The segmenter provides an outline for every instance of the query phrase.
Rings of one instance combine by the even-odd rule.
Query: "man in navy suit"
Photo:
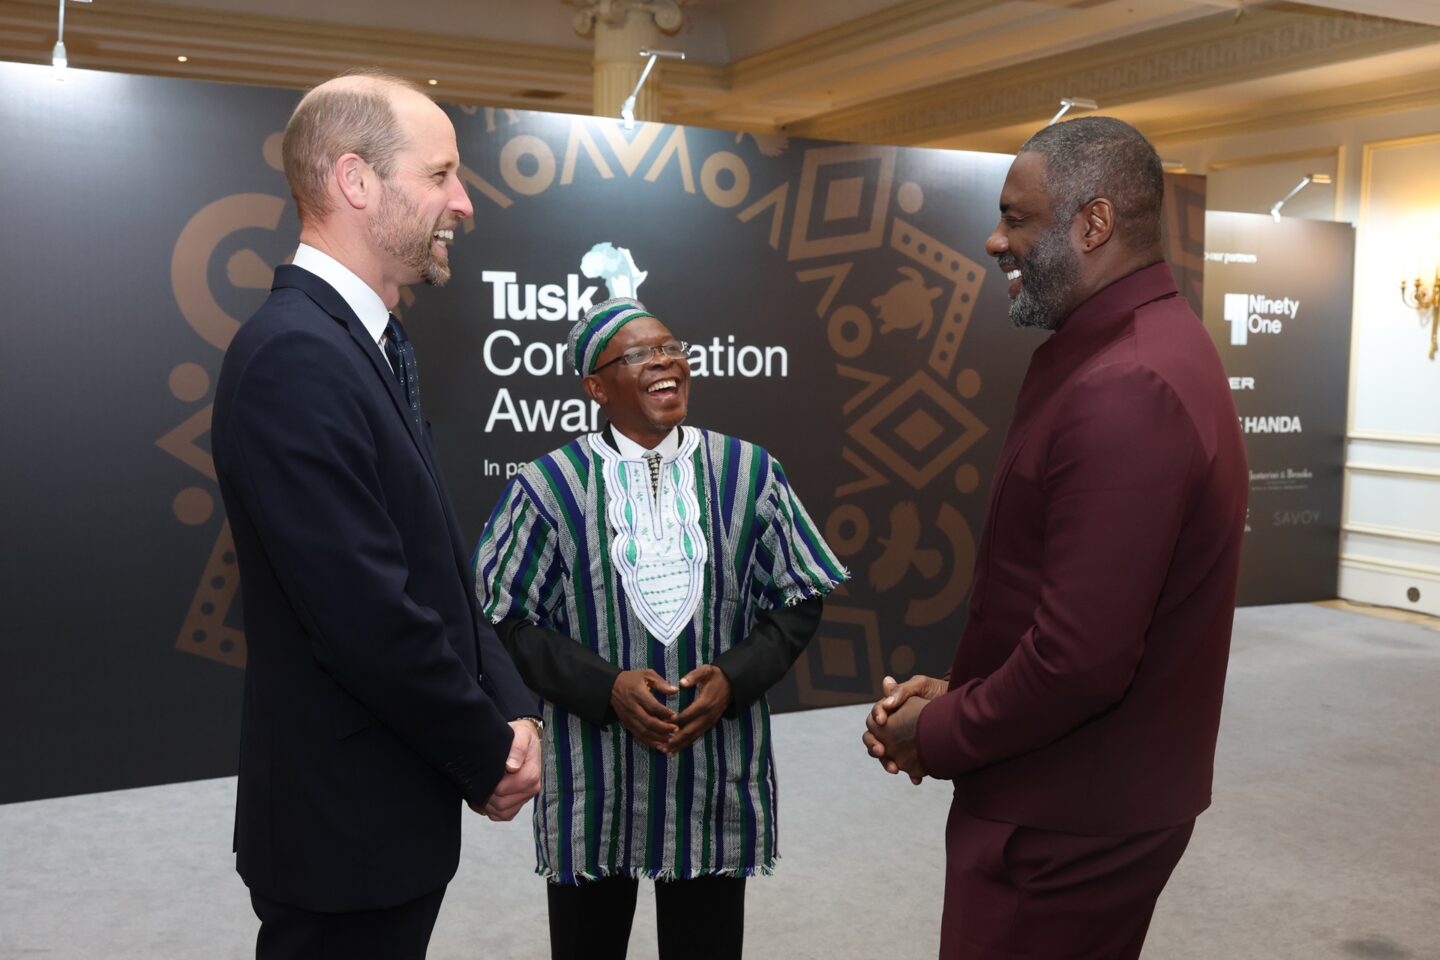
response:
[[[238,866],[260,921],[258,958],[422,958],[459,853],[461,801],[496,820],[510,820],[539,789],[537,703],[475,605],[470,565],[421,411],[417,366],[404,330],[390,314],[405,284],[445,282],[454,227],[474,211],[459,180],[456,136],[447,116],[416,87],[380,74],[356,74],[325,82],[302,98],[284,133],[283,161],[303,227],[293,264],[279,267],[267,303],[238,331],[223,361],[214,411],[211,441],[242,580],[248,649],[235,836]]]
[[[1021,148],[1000,194],[1000,221],[986,246],[1008,278],[1013,322],[1055,331],[1032,355],[997,469],[977,558],[967,621],[947,681],[917,676],[898,686],[888,678],[862,739],[889,771],[953,780],[940,955],[957,960],[1129,960],[1139,955],[1156,901],[1187,844],[1197,815],[1208,807],[1246,511],[1249,473],[1228,382],[1210,336],[1176,289],[1161,239],[1162,165],[1152,146],[1133,127],[1112,118],[1088,117],[1045,128]]]

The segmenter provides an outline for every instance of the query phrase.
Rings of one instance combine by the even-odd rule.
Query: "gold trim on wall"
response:
[[[1440,446],[1440,436],[1434,435],[1388,433],[1382,432],[1353,432],[1346,435],[1347,441],[1371,442],[1423,446]]]
[[[1355,523],[1342,525],[1342,531],[1353,534],[1418,543],[1433,545],[1440,545],[1440,535],[1423,533],[1390,527]]]
[[[1340,561],[1342,566],[1383,574],[1396,575],[1400,574],[1418,577],[1429,580],[1440,581],[1440,567],[1421,564],[1395,562],[1354,554],[1342,554]]]
[[[1356,221],[1357,235],[1357,261],[1360,246],[1368,233],[1374,154],[1381,150],[1407,147],[1440,141],[1440,133],[1434,133],[1369,141],[1362,144],[1361,157],[1360,195]],[[1357,283],[1355,296],[1356,301],[1352,308],[1352,331],[1347,402],[1347,437],[1357,436],[1354,421],[1356,407],[1355,398],[1357,371],[1358,367],[1356,362],[1359,341],[1358,302],[1360,291]],[[1349,494],[1347,482],[1345,493],[1345,515],[1348,516]]]
[[[1396,476],[1429,480],[1440,480],[1440,469],[1368,463],[1346,463],[1344,469],[1350,472]]]
[[[1287,162],[1294,160],[1338,156],[1343,148],[1341,145],[1267,154],[1262,154],[1211,162],[1207,163],[1207,171],[1220,171],[1249,166],[1256,166]]]

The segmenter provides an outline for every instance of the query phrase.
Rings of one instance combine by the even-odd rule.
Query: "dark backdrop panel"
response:
[[[695,347],[691,422],[759,441],[783,462],[811,512],[855,577],[829,605],[820,636],[773,698],[777,710],[865,700],[886,672],[943,671],[960,630],[989,481],[1028,354],[1043,336],[1008,325],[1003,280],[984,253],[1009,157],[846,145],[645,124],[626,134],[614,122],[466,107],[452,110],[476,215],[452,249],[455,279],[443,290],[408,290],[401,304],[424,372],[425,400],[467,538],[474,542],[511,469],[591,426],[576,378],[555,363],[570,317],[631,277],[640,297]],[[17,134],[0,143],[9,188],[0,193],[0,281],[7,293],[8,374],[0,380],[0,411],[13,466],[0,477],[5,550],[0,692],[0,802],[233,773],[245,645],[230,540],[207,447],[212,388],[225,345],[264,298],[273,268],[292,252],[299,230],[278,163],[279,137],[296,92],[74,71],[60,84],[44,68],[0,63],[0,121]],[[1199,277],[1203,181],[1169,206],[1171,251],[1187,286]]]
[[[207,448],[210,390],[232,319],[248,315],[262,300],[261,275],[292,249],[298,227],[279,196],[283,180],[261,151],[294,103],[294,93],[75,71],[60,83],[44,68],[0,62],[0,171],[0,289],[4,290],[5,373],[0,378],[0,418],[8,463],[0,475],[4,550],[0,554],[0,730],[0,802],[234,773],[241,675],[220,652],[239,653],[238,633],[226,639],[223,616],[190,622],[190,605],[202,587],[218,598],[235,587],[223,557],[208,570],[222,519]],[[219,656],[198,657],[176,647],[190,642]]]
[[[613,121],[484,111],[456,117],[477,203],[475,225],[453,249],[455,281],[441,291],[417,291],[409,325],[428,372],[426,399],[467,534],[477,533],[495,503],[511,465],[565,442],[575,429],[535,429],[524,420],[537,409],[584,415],[578,378],[553,362],[570,320],[525,319],[545,287],[597,301],[622,291],[621,281],[584,269],[586,254],[604,244],[629,252],[620,272],[640,276],[638,296],[694,348],[691,422],[758,441],[782,461],[812,514],[855,575],[854,586],[828,604],[825,625],[808,654],[770,699],[778,710],[851,702],[870,696],[886,672],[943,671],[960,627],[986,489],[1033,338],[1005,323],[1003,283],[983,252],[1008,157],[795,141],[689,128],[642,126],[627,137]]]
[[[1349,224],[1293,219],[1276,222],[1264,215],[1211,211],[1206,219],[1205,321],[1222,355],[1246,440],[1251,479],[1250,501],[1238,603],[1252,605],[1332,599],[1337,588],[1353,288],[1355,230]]]

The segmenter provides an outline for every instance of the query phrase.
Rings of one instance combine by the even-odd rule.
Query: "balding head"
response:
[[[305,95],[293,113],[284,133],[282,151],[284,168],[302,223],[316,222],[330,213],[331,202],[326,191],[338,158],[352,152],[366,161],[383,180],[393,176],[396,155],[407,140],[396,107],[410,107],[415,99],[434,106],[420,88],[408,80],[372,71],[342,75],[319,85]]]

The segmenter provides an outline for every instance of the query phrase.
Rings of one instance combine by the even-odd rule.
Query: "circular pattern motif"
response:
[[[898,205],[906,214],[916,214],[921,208],[924,201],[923,191],[919,184],[912,182],[906,182],[900,186],[897,196]]]
[[[199,487],[192,486],[183,489],[176,495],[172,503],[172,508],[175,515],[182,523],[192,526],[203,524],[214,514],[214,498],[209,492]]]
[[[870,530],[868,515],[856,504],[845,504],[836,508],[827,519],[825,535],[826,539],[838,555],[849,556],[858,553],[868,541]]]
[[[873,324],[868,314],[860,308],[852,305],[839,307],[831,316],[828,326],[828,336],[831,347],[838,354],[845,358],[854,359],[865,353],[869,346],[873,335]]]
[[[972,493],[980,486],[980,475],[978,470],[975,466],[966,464],[957,469],[955,477],[956,488],[959,492],[967,494]]]
[[[956,385],[957,393],[965,399],[973,399],[979,392],[981,385],[981,376],[977,370],[970,368],[961,371],[957,378]]]
[[[199,363],[188,362],[177,365],[170,373],[168,383],[171,393],[178,399],[185,402],[197,402],[208,393],[210,385],[209,375]]]
[[[264,142],[262,149],[262,154],[267,165],[276,170],[283,172],[283,155],[282,151],[283,137],[283,132],[275,132],[268,136]]]

